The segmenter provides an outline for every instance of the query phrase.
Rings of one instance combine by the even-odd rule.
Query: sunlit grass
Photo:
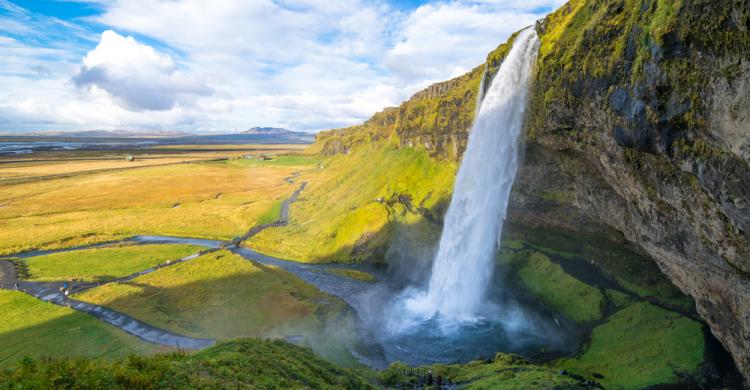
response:
[[[65,174],[115,169],[144,167],[148,166],[170,164],[184,162],[205,160],[222,157],[223,154],[204,153],[200,154],[193,153],[184,155],[156,155],[145,158],[137,158],[131,162],[125,161],[124,155],[104,160],[92,160],[78,161],[74,160],[55,162],[27,162],[21,161],[13,163],[5,163],[0,168],[0,184],[6,179],[13,179],[23,177],[34,177]]]
[[[0,253],[12,253],[30,249],[66,247],[118,239],[141,234],[171,235],[220,239],[227,239],[240,235],[255,224],[274,204],[289,196],[297,186],[283,179],[310,165],[296,165],[310,162],[293,156],[291,160],[280,157],[271,161],[239,160],[151,167],[0,187]]]
[[[365,146],[348,155],[329,158],[322,162],[322,167],[305,170],[300,180],[308,181],[308,186],[302,193],[298,202],[293,204],[289,226],[267,230],[251,238],[246,245],[265,253],[304,262],[323,262],[334,261],[345,262],[362,260],[352,253],[356,246],[372,248],[385,242],[388,237],[389,222],[404,220],[403,207],[394,206],[400,213],[390,213],[387,203],[396,201],[399,196],[410,198],[413,208],[432,208],[449,196],[457,164],[445,161],[439,162],[429,157],[424,150],[402,149],[373,144],[372,148]]]
[[[101,281],[129,275],[152,267],[169,260],[176,260],[189,255],[197,253],[205,248],[191,245],[169,244],[157,244],[153,245],[133,245],[99,248],[56,253],[47,255],[29,258],[22,261],[27,265],[31,280],[38,281],[80,280],[87,281]]]
[[[328,272],[341,276],[361,281],[368,282],[376,282],[376,277],[369,273],[357,270],[349,269],[329,269]]]

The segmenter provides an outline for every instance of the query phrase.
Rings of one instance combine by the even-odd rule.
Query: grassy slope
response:
[[[334,300],[283,270],[257,265],[229,252],[221,251],[202,256],[194,260],[139,277],[128,283],[106,285],[80,294],[75,298],[109,307],[154,325],[179,333],[198,337],[227,338],[267,335],[280,326],[295,323],[301,328],[317,323],[316,312],[326,312],[338,307]],[[328,305],[317,304],[321,300],[329,301]]]
[[[245,339],[222,343],[193,355],[170,354],[147,357],[137,357],[111,362],[84,360],[57,360],[49,362],[28,362],[13,371],[0,372],[0,388],[46,389],[51,388],[97,388],[120,389],[146,388],[262,388],[307,389],[311,388],[360,389],[373,388],[365,379],[351,371],[340,368],[314,354],[310,350],[279,341]]]
[[[37,182],[4,187],[0,193],[0,204],[10,207],[0,207],[0,253],[9,253],[36,248],[57,248],[116,239],[138,234],[154,234],[226,239],[239,235],[250,227],[276,202],[288,196],[297,186],[282,180],[311,161],[306,159],[282,157],[272,161],[241,160],[142,168],[125,171]]]
[[[406,216],[401,214],[403,208],[393,203],[399,195],[410,197],[413,207],[433,208],[441,201],[445,200],[450,192],[456,167],[454,163],[440,162],[428,157],[425,151],[376,146],[372,147],[362,146],[348,155],[328,158],[323,163],[323,169],[305,171],[301,179],[309,182],[308,187],[303,191],[299,201],[292,206],[290,226],[267,230],[251,238],[247,245],[267,254],[306,262],[349,261],[361,260],[352,251],[358,246],[372,249],[387,240],[389,233],[389,222],[402,222],[415,215]]]
[[[257,218],[257,224],[266,224],[271,223],[276,221],[280,218],[280,214],[283,201],[277,201],[270,206],[267,211]]]
[[[136,353],[140,354],[154,352],[157,348],[85,314],[38,300],[20,292],[0,290],[0,312],[2,316],[0,323],[0,367],[8,367],[25,357],[45,357],[86,356],[108,358],[121,357]]]
[[[27,265],[30,276],[29,280],[40,281],[54,281],[74,279],[88,281],[101,281],[129,275],[152,267],[169,260],[176,260],[198,252],[204,248],[191,245],[169,244],[157,244],[153,245],[131,245],[99,248],[56,253],[22,260]]]

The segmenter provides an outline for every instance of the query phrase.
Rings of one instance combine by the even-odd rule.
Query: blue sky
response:
[[[483,61],[486,54],[513,33],[561,5],[563,0],[390,1],[365,0],[0,0],[0,132],[56,131],[106,129],[204,131],[234,131],[256,126],[277,126],[310,131],[357,124],[384,107],[395,105],[429,84],[463,74]]]

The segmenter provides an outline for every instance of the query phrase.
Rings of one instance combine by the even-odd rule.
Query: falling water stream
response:
[[[493,268],[495,254],[507,208],[509,195],[519,162],[519,138],[522,128],[530,77],[537,50],[538,42],[535,31],[530,28],[519,34],[512,48],[499,69],[482,101],[469,137],[468,146],[459,169],[450,205],[447,212],[437,255],[434,261],[431,277],[425,290],[409,289],[403,294],[401,303],[407,315],[395,319],[391,325],[396,330],[437,318],[446,330],[458,324],[476,321],[482,317]]]

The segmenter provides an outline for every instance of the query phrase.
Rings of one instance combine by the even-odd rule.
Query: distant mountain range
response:
[[[256,134],[275,135],[284,134],[295,133],[297,132],[287,129],[283,128],[269,127],[254,127],[241,133],[246,134]]]
[[[243,143],[276,144],[290,143],[295,144],[305,144],[314,142],[315,134],[307,132],[294,131],[282,128],[270,127],[254,127],[247,130],[236,133],[213,134],[209,133],[192,133],[177,131],[144,131],[122,130],[97,130],[65,132],[42,132],[36,133],[0,135],[0,142],[28,142],[51,141],[84,142],[107,140],[126,140],[126,142],[143,141],[152,141],[157,144],[203,144],[218,143],[239,144]]]

